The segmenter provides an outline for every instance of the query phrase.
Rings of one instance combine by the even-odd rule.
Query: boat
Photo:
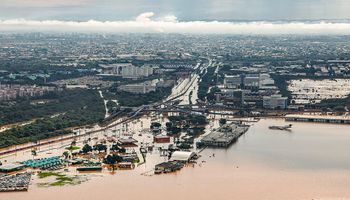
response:
[[[269,126],[269,129],[278,130],[290,130],[292,128],[292,124],[288,124],[290,125],[279,126],[277,125]]]

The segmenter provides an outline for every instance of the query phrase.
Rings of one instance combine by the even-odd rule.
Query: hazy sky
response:
[[[344,34],[350,35],[350,0],[0,0],[0,31],[74,31],[97,32],[154,32],[177,33],[205,33],[246,34]]]
[[[308,20],[331,19],[350,19],[350,0],[0,0],[0,20],[20,18],[39,20],[72,20],[81,21],[93,19],[96,20],[129,20],[134,18],[141,13],[148,12],[154,12],[159,16],[174,15],[181,21],[204,20],[218,20],[223,21],[246,20]]]

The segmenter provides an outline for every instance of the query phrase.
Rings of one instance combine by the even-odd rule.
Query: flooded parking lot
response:
[[[288,83],[288,90],[292,92],[293,101],[297,104],[319,103],[322,99],[332,99],[343,98],[347,97],[350,93],[350,79],[326,79],[322,80],[300,79],[295,80],[290,80]]]

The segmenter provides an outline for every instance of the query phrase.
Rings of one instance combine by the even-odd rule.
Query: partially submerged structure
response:
[[[62,161],[60,157],[58,156],[53,156],[55,157],[44,158],[31,160],[27,160],[21,163],[27,167],[38,168],[42,168],[44,169],[60,165],[62,164]]]
[[[175,161],[167,161],[169,162],[164,162],[156,165],[155,168],[155,174],[168,173],[177,171],[183,168],[184,166],[185,165],[181,162]]]
[[[26,167],[22,164],[14,163],[8,163],[10,164],[1,165],[0,168],[0,172],[5,173],[9,173],[17,171],[19,171],[25,168]]]
[[[213,131],[209,134],[203,137],[201,141],[197,143],[197,146],[221,147],[227,147],[235,141],[248,130],[249,126],[241,124],[232,123],[230,124],[226,124],[222,126],[218,129]]]
[[[131,162],[121,162],[117,164],[118,169],[134,169],[135,168],[135,164]]]
[[[188,162],[192,159],[196,157],[196,153],[192,152],[182,151],[176,151],[172,153],[171,158],[170,160],[173,161]]]
[[[137,147],[137,144],[136,144],[138,141],[132,138],[125,139],[121,138],[122,139],[119,139],[117,143],[118,145],[119,146],[123,148],[133,147]]]
[[[168,162],[164,162],[156,165],[155,168],[155,174],[168,173],[177,171],[181,169],[185,166],[185,164],[197,158],[197,154],[195,152],[179,151],[174,151],[171,156],[170,160]]]
[[[0,176],[0,192],[4,192],[23,191],[27,191],[31,178],[31,174],[29,173],[17,173],[19,174],[11,175],[6,175]]]

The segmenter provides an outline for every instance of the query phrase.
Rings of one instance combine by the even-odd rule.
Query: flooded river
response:
[[[164,199],[174,200],[183,199],[207,200],[211,199],[222,200],[240,199],[245,200],[259,200],[266,199],[270,200],[321,199],[350,199],[350,137],[349,126],[322,124],[294,123],[292,131],[269,130],[267,126],[272,125],[286,124],[282,119],[263,119],[253,125],[246,134],[227,150],[217,149],[207,149],[202,152],[202,156],[194,166],[189,166],[174,174],[146,176],[141,174],[151,170],[155,164],[165,159],[155,153],[147,155],[147,162],[132,171],[117,171],[112,174],[108,172],[91,175],[90,180],[79,185],[47,188],[36,187],[36,180],[34,180],[28,192],[0,194],[0,200],[55,200],[70,199],[79,200],[112,199],[126,199],[130,200],[149,199],[157,200]]]

